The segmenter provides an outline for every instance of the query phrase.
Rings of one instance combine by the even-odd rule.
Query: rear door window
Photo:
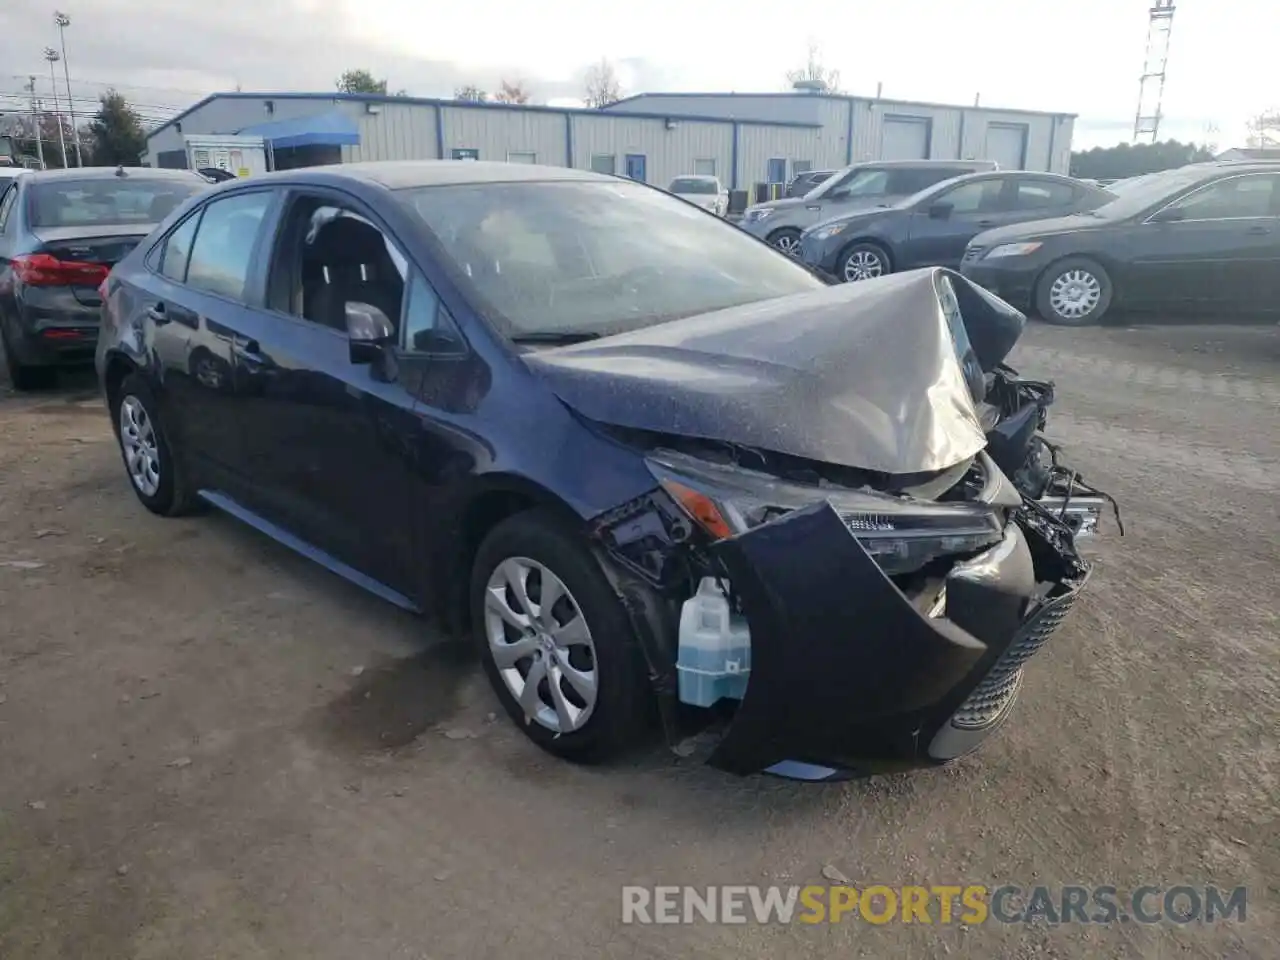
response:
[[[1046,180],[1021,180],[1014,183],[1013,206],[1015,210],[1030,210],[1070,206],[1075,199],[1076,191],[1071,185]]]
[[[186,274],[186,285],[238,300],[243,300],[262,223],[272,196],[267,190],[241,193],[216,200],[205,207],[190,253]]]

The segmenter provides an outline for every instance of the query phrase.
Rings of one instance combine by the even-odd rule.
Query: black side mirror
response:
[[[931,205],[928,209],[928,215],[931,219],[940,220],[946,220],[950,218],[954,209],[954,205],[947,202],[938,202]]]
[[[354,364],[366,364],[375,362],[384,353],[384,348],[394,341],[395,333],[393,324],[383,311],[377,307],[363,302],[353,301],[345,303],[345,320],[349,343],[350,361]]]

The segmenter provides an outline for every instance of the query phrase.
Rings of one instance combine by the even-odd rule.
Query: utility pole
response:
[[[62,62],[64,67],[70,123],[73,135],[73,142],[75,150],[77,167],[83,167],[83,163],[79,130],[75,118],[65,41],[65,28],[71,24],[70,17],[61,11],[56,11],[54,20],[59,30]]]
[[[51,47],[46,47],[44,51],[44,58],[49,62],[51,81],[51,91],[54,97],[55,110],[54,111],[57,122],[62,158],[62,164],[64,169],[69,167],[68,157],[65,140],[64,127],[58,103],[58,97],[56,87],[55,63],[61,58],[59,52]]]
[[[35,95],[36,79],[35,75],[29,75],[29,82],[26,88],[30,94],[30,103],[34,137],[38,161],[41,169],[45,168],[38,103]]]

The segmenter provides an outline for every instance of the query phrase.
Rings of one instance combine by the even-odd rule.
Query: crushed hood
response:
[[[1023,315],[951,271],[932,268],[742,306],[673,321],[581,344],[532,352],[523,359],[565,403],[589,419],[618,426],[693,438],[720,440],[829,463],[896,475],[940,471],[972,457],[986,444],[973,397],[982,393],[982,373],[1004,360],[1026,323]]]

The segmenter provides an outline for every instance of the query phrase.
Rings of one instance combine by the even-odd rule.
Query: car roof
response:
[[[450,160],[412,160],[408,161],[371,161],[286,170],[253,176],[253,182],[287,179],[295,181],[321,183],[353,179],[375,184],[392,190],[419,187],[470,184],[554,181],[578,181],[616,183],[618,177],[581,170],[543,165],[486,161]]]
[[[77,167],[62,169],[30,171],[31,182],[44,182],[64,180],[108,180],[118,178],[124,180],[137,176],[144,176],[149,180],[163,179],[188,180],[194,177],[203,180],[198,174],[191,170],[129,166],[102,166],[98,167]]]
[[[1280,160],[1264,160],[1249,159],[1245,160],[1226,160],[1210,161],[1202,166],[1236,171],[1253,172],[1274,172],[1280,168]]]
[[[871,160],[856,162],[846,169],[869,166],[913,169],[914,168],[927,169],[937,167],[946,167],[969,168],[977,170],[988,170],[995,165],[995,161],[983,160],[911,159],[913,160]]]
[[[1061,174],[1045,171],[997,169],[993,170],[982,170],[958,176],[942,182],[949,184],[961,182],[970,182],[991,179],[1022,178],[1053,181],[1068,184],[1076,184],[1095,185],[1093,182]]]

